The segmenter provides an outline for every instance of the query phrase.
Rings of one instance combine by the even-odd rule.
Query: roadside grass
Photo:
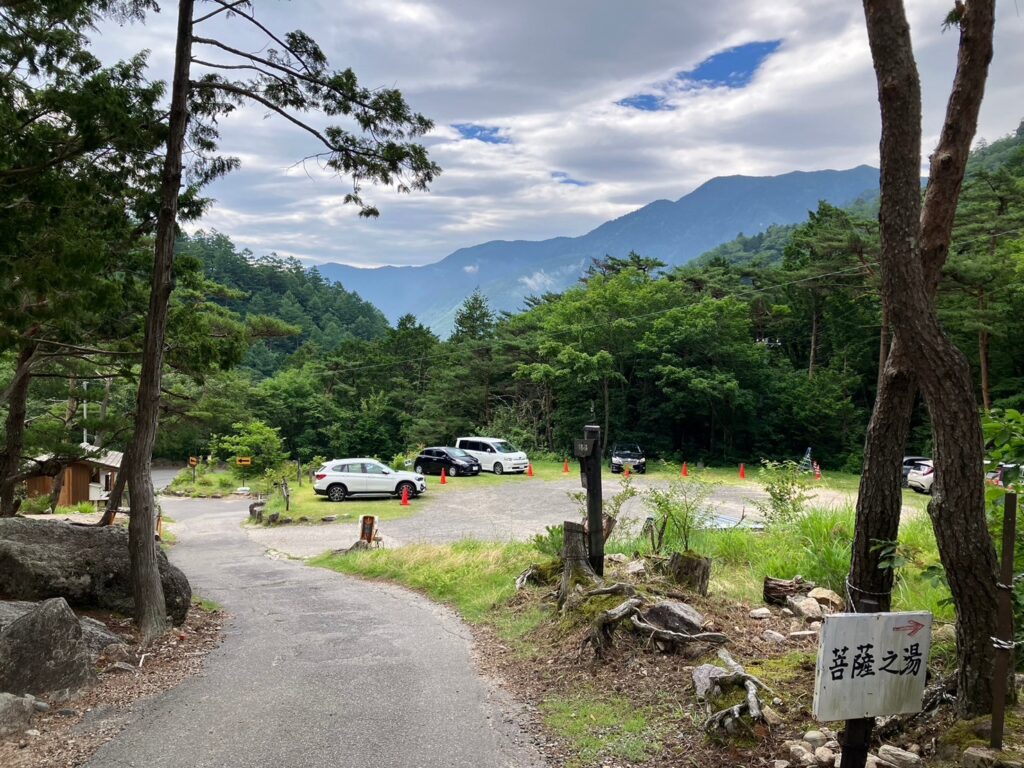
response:
[[[209,497],[217,495],[222,496],[233,493],[238,487],[244,484],[230,469],[214,469],[204,466],[197,468],[195,483],[192,479],[194,471],[190,468],[185,468],[180,471],[166,488],[169,493],[197,498]]]
[[[223,607],[215,601],[193,594],[192,597],[192,606],[208,613],[220,612],[223,611]]]
[[[660,718],[648,707],[636,707],[628,697],[588,688],[568,697],[554,696],[545,700],[540,707],[546,725],[573,746],[576,755],[565,764],[571,767],[601,764],[608,765],[608,759],[639,762],[655,756],[662,750],[662,740],[670,724],[667,719]]]
[[[334,515],[340,522],[351,522],[366,514],[375,515],[381,521],[400,519],[422,511],[424,504],[429,503],[429,494],[423,497],[411,498],[409,506],[403,507],[400,500],[387,496],[353,499],[348,499],[342,502],[331,502],[325,497],[316,495],[311,483],[305,482],[302,486],[290,485],[289,510],[285,511],[285,501],[279,490],[275,490],[269,498],[264,513],[264,525],[268,525],[267,520],[268,515],[276,512],[283,518],[288,518],[295,522],[321,523],[324,517]],[[303,516],[308,519],[300,521]]]

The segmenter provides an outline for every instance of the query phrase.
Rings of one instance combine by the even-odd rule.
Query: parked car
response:
[[[1020,477],[1020,466],[1015,464],[1000,464],[994,468],[990,466],[990,462],[986,461],[986,472],[985,477],[987,482],[997,486],[1006,487],[1018,481]]]
[[[503,439],[491,437],[459,437],[456,441],[456,447],[463,450],[479,461],[482,469],[499,475],[505,472],[512,472],[521,473],[526,471],[529,465],[527,455],[520,451]]]
[[[902,464],[902,487],[908,487],[908,475],[911,470],[917,463],[929,460],[928,457],[920,456],[904,456]]]
[[[907,485],[916,492],[930,494],[934,479],[934,469],[932,460],[926,458],[925,460],[914,463],[907,476]]]
[[[625,467],[630,467],[632,471],[643,474],[646,470],[646,459],[642,450],[637,443],[615,443],[612,447],[610,458],[610,468],[613,473],[621,473]]]
[[[479,461],[461,448],[447,447],[431,447],[423,450],[415,459],[414,466],[416,473],[423,475],[428,474],[440,474],[443,468],[448,476],[469,475],[478,475],[482,469]]]
[[[323,495],[333,502],[340,502],[351,496],[374,495],[386,495],[401,496],[406,488],[411,496],[416,496],[426,491],[425,478],[420,474],[395,470],[373,459],[365,458],[348,458],[329,461],[320,467],[315,474],[314,491],[317,495]]]

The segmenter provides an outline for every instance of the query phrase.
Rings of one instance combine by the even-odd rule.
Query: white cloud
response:
[[[462,270],[468,274],[477,274],[479,271],[479,264],[474,264],[470,265],[465,265]]]
[[[527,288],[531,293],[537,293],[549,289],[555,285],[555,279],[541,270],[535,272],[531,275],[519,278],[519,282]]]
[[[389,190],[365,190],[383,214],[376,220],[361,220],[340,201],[350,186],[310,162],[295,164],[316,149],[305,134],[255,108],[240,110],[222,122],[224,152],[242,157],[243,167],[209,189],[217,202],[201,225],[218,228],[257,252],[276,250],[318,262],[335,260],[361,265],[426,263],[459,248],[492,239],[529,239],[578,234],[657,198],[678,198],[714,175],[767,174],[877,163],[879,119],[874,79],[860,5],[819,0],[790,4],[740,0],[708,5],[697,14],[663,3],[622,3],[618,0],[526,0],[502,4],[469,0],[310,0],[289,4],[256,2],[261,21],[276,29],[303,28],[318,38],[334,65],[353,68],[365,85],[399,86],[412,106],[438,123],[425,142],[445,171],[428,194],[398,195]],[[658,87],[718,51],[755,40],[783,40],[746,88],[665,89],[673,111],[645,112],[616,105],[622,98]],[[908,4],[924,92],[925,157],[937,137],[953,71],[958,36],[939,29],[948,8],[947,0],[921,0]],[[998,10],[996,49],[978,134],[992,140],[1014,129],[1024,114],[1024,85],[1014,73],[1024,71],[1023,20],[1008,3]],[[174,21],[167,3],[164,14],[154,15],[144,28],[106,28],[96,48],[110,57],[151,46],[154,76],[168,79]],[[497,128],[508,145],[466,139],[450,126],[461,122]],[[238,38],[239,21],[221,22],[210,31]],[[585,187],[562,183],[555,172],[588,182]],[[245,30],[239,41],[258,49],[259,39]]]

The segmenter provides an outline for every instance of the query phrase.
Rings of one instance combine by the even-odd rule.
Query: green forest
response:
[[[370,455],[389,460],[425,444],[450,443],[457,435],[480,431],[505,437],[529,452],[563,455],[585,422],[602,424],[606,440],[635,440],[654,456],[712,463],[798,457],[808,446],[825,467],[857,471],[876,384],[882,326],[879,296],[877,199],[865,199],[845,210],[823,203],[801,224],[738,237],[683,267],[670,268],[641,254],[595,260],[580,283],[563,293],[530,297],[519,314],[495,314],[479,293],[466,298],[449,339],[440,338],[409,315],[392,327],[376,308],[293,259],[238,250],[223,233],[180,235],[166,394],[156,454],[173,460],[209,453],[216,437],[230,434],[235,424],[258,420],[278,430],[288,454],[305,462],[317,456]],[[972,362],[979,406],[1021,407],[1024,354],[1019,343],[1024,316],[1024,126],[1015,135],[975,148],[961,199],[952,250],[940,294],[945,327]],[[26,452],[71,451],[84,434],[90,442],[117,446],[129,431],[133,367],[107,355],[102,366],[63,355],[53,369],[33,376]],[[141,329],[140,278],[122,272],[107,278],[123,298],[125,318],[100,341],[111,352],[128,347]],[[910,450],[928,453],[930,437],[922,403]],[[7,355],[2,385],[7,386],[17,361]]]
[[[279,429],[287,450],[304,461],[316,456],[373,455],[387,459],[421,445],[450,442],[461,433],[500,434],[529,451],[562,454],[587,421],[602,424],[607,439],[639,441],[653,455],[717,462],[798,456],[809,446],[824,465],[858,471],[878,370],[880,332],[877,200],[863,200],[846,210],[822,204],[798,227],[778,227],[722,245],[690,265],[672,269],[636,253],[595,261],[579,284],[562,294],[531,297],[521,313],[496,315],[479,294],[466,298],[449,339],[441,339],[407,315],[392,328],[369,306],[295,262],[237,251],[224,235],[204,234],[182,238],[179,248],[203,264],[206,277],[243,295],[222,304],[243,318],[265,313],[300,330],[282,338],[255,341],[236,368],[177,383],[185,408],[165,422],[159,441],[160,454],[176,458],[204,451],[212,434],[227,432],[233,423],[255,417]],[[1021,407],[1024,359],[1019,341],[1024,315],[1024,128],[1015,135],[975,149],[960,204],[952,252],[940,295],[946,328],[973,363],[979,406]],[[923,404],[911,448],[927,454],[930,440]]]

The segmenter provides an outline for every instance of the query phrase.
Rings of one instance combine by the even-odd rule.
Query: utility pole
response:
[[[584,439],[575,441],[574,452],[581,463],[581,482],[587,493],[587,517],[589,562],[597,575],[603,576],[604,554],[602,483],[601,427],[594,425],[587,425],[584,429]]]

